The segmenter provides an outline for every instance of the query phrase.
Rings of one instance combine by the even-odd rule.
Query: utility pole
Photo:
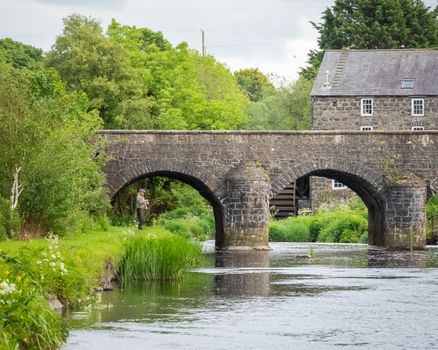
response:
[[[206,53],[205,40],[205,36],[204,31],[205,30],[201,29],[202,46],[202,54],[204,57]]]

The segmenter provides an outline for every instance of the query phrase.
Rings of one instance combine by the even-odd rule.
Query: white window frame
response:
[[[348,188],[346,185],[338,181],[333,179],[332,182],[332,189],[335,190],[344,190]]]
[[[361,126],[360,129],[362,131],[373,131],[373,126]]]
[[[414,116],[424,116],[425,106],[424,99],[422,98],[412,98],[411,101],[411,115]],[[415,103],[417,102],[421,102],[422,110],[421,108],[421,113],[415,113]]]
[[[373,116],[374,109],[373,106],[373,99],[371,98],[362,98],[361,100],[361,104],[360,109],[361,107],[360,113],[361,111],[361,116]],[[366,101],[370,101],[371,111],[371,113],[365,113],[364,110],[365,103]],[[367,102],[366,104],[368,104]]]
[[[411,129],[413,131],[423,131],[425,130],[424,126],[416,125],[414,126],[412,126]]]

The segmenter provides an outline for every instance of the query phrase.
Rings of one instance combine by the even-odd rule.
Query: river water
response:
[[[325,244],[312,244],[315,254],[310,258],[310,243],[272,243],[270,252],[214,253],[213,242],[206,242],[203,267],[191,270],[180,283],[161,283],[137,284],[125,289],[104,293],[102,305],[87,312],[71,313],[72,328],[65,350],[76,349],[110,350],[119,349],[295,349],[438,349],[438,249],[414,252],[390,252],[369,249],[367,245]]]

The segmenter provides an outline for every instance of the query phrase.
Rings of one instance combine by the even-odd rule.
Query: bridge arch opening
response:
[[[160,170],[147,173],[134,177],[128,181],[112,195],[111,200],[112,205],[114,206],[118,195],[127,187],[142,180],[158,177],[166,178],[172,180],[177,180],[188,185],[197,191],[211,206],[213,212],[215,227],[215,237],[216,243],[222,239],[224,235],[224,230],[223,226],[224,220],[223,206],[219,197],[214,193],[212,189],[199,179],[193,176],[185,174],[180,172],[164,170]]]
[[[320,169],[307,171],[305,174],[297,178],[294,182],[294,186],[288,185],[289,193],[292,187],[296,186],[294,196],[295,205],[294,214],[298,212],[298,204],[301,199],[304,207],[316,209],[315,204],[311,202],[315,200],[315,186],[313,184],[317,178],[324,178],[334,180],[336,184],[344,185],[358,195],[368,209],[368,243],[371,245],[382,246],[386,246],[387,243],[385,235],[386,230],[385,225],[385,199],[383,194],[378,190],[377,186],[366,180],[361,176],[344,171],[330,169]],[[325,182],[327,192],[334,191],[332,185]],[[285,191],[281,191],[270,200],[275,202],[275,199],[281,198],[281,194]]]

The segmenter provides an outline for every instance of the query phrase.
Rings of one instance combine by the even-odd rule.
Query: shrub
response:
[[[358,242],[361,235],[366,232],[367,228],[367,224],[366,220],[362,217],[351,213],[346,213],[342,214],[338,213],[328,225],[321,229],[320,234],[318,240],[322,242],[331,242],[354,243]]]
[[[214,219],[209,215],[205,215],[201,216],[190,216],[181,218],[167,219],[167,215],[165,218],[160,218],[158,224],[173,233],[181,236],[186,238],[190,238],[198,240],[205,240],[210,239],[214,231]]]
[[[149,233],[139,233],[135,234],[126,240],[123,245],[119,271],[123,282],[139,280],[157,280],[180,279],[187,268],[195,266],[199,261],[201,254],[201,248],[199,244],[194,243],[183,237],[171,233],[163,229],[156,228],[153,234]]]
[[[136,218],[134,214],[114,214],[109,216],[110,224],[113,226],[129,227],[137,224]]]
[[[0,241],[8,238],[12,238],[20,232],[21,228],[21,218],[19,214],[18,210],[11,211],[10,204],[9,200],[4,198],[0,197]]]
[[[269,223],[269,237],[271,241],[293,241],[298,242],[303,241],[318,242],[367,243],[368,239],[367,229],[368,215],[367,209],[364,203],[357,197],[347,203],[331,203],[330,207],[326,205],[321,206],[315,214],[292,217],[282,220],[274,220]]]
[[[304,242],[310,240],[310,231],[307,225],[303,222],[298,218],[291,218],[284,220],[271,222],[269,226],[269,237],[271,241],[296,242]]]
[[[58,349],[66,339],[68,334],[65,324],[59,315],[50,309],[47,301],[47,297],[44,289],[36,275],[30,274],[31,268],[27,267],[24,262],[11,257],[4,253],[0,253],[0,291],[0,349]]]
[[[183,237],[188,239],[192,237],[192,234],[191,229],[187,221],[183,219],[171,219],[163,222],[162,225],[164,228],[175,234]]]

